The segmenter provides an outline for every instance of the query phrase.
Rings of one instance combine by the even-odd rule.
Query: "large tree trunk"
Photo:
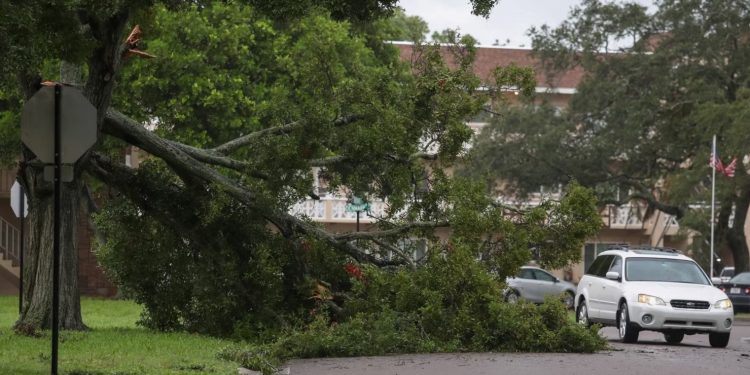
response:
[[[54,200],[53,185],[43,180],[42,165],[24,165],[22,172],[30,201],[28,241],[29,259],[24,265],[24,305],[16,327],[22,329],[51,328],[52,302]],[[82,90],[87,98],[97,110],[97,123],[100,130],[105,113],[110,104],[116,75],[121,65],[121,57],[125,47],[121,40],[124,29],[129,17],[128,9],[121,9],[104,19],[97,19],[91,14],[81,14],[82,30],[89,30],[98,43],[88,61],[88,79]],[[86,328],[82,320],[77,276],[78,272],[77,241],[76,234],[79,212],[80,194],[82,190],[81,172],[88,163],[89,154],[87,152],[77,163],[73,182],[62,184],[60,257],[60,296],[59,325],[60,329],[80,330]],[[61,82],[82,86],[81,67],[64,62],[61,67]],[[19,78],[27,98],[32,96],[38,88],[39,77],[23,73]],[[27,161],[34,157],[27,151]]]
[[[750,206],[750,189],[744,188],[735,204],[736,209],[735,211],[733,227],[727,232],[726,237],[733,256],[735,270],[735,274],[750,270],[750,256],[748,248],[747,241],[744,231],[748,209]]]
[[[28,182],[27,190],[30,198],[29,207],[27,242],[28,255],[24,264],[24,302],[19,320],[16,324],[18,328],[27,329],[27,327],[46,329],[51,327],[52,309],[53,253],[54,205],[54,195],[53,184],[43,180],[41,169],[28,166],[25,177]],[[85,329],[80,310],[80,298],[78,284],[77,224],[79,215],[79,194],[81,190],[81,183],[79,178],[70,183],[62,183],[62,193],[60,213],[60,298],[59,325],[61,329],[80,330]]]

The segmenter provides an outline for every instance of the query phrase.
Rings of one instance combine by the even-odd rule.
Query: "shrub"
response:
[[[289,331],[269,343],[244,350],[240,348],[229,349],[222,354],[225,358],[237,360],[244,365],[257,370],[271,372],[272,368],[263,364],[277,364],[288,358],[378,355],[394,353],[464,351],[559,352],[592,352],[606,348],[606,341],[598,335],[598,328],[587,329],[568,319],[568,312],[558,299],[551,298],[539,306],[527,303],[509,304],[503,302],[497,281],[461,246],[454,245],[451,251],[431,258],[425,266],[414,270],[404,268],[391,273],[372,267],[365,267],[362,280],[353,279],[353,297],[344,306],[349,315],[335,323],[325,314],[318,314],[311,324]]]
[[[287,239],[272,231],[263,217],[227,199],[221,192],[201,190],[200,194],[215,194],[215,199],[200,200],[181,195],[171,196],[168,187],[175,183],[159,172],[163,166],[146,163],[137,170],[139,178],[157,181],[165,190],[151,193],[154,200],[162,193],[165,204],[192,208],[184,215],[190,215],[191,229],[167,226],[159,220],[159,214],[138,208],[124,198],[113,198],[95,218],[98,228],[106,234],[106,241],[98,244],[96,250],[97,257],[110,279],[118,285],[126,296],[143,305],[145,309],[140,324],[157,330],[185,330],[213,335],[256,339],[259,335],[272,334],[279,329],[299,320],[305,311],[315,305],[310,299],[316,280],[325,280],[337,289],[343,289],[339,284],[349,285],[349,281],[341,266],[347,258],[327,247],[301,238]],[[194,201],[207,202],[196,206]]]

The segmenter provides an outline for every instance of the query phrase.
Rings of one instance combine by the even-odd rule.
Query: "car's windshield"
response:
[[[744,272],[739,274],[733,278],[729,281],[730,283],[739,284],[750,284],[750,272]]]
[[[722,270],[720,274],[721,277],[730,277],[734,276],[734,268],[726,268]]]
[[[673,282],[711,285],[709,281],[703,272],[697,264],[691,261],[685,260],[658,258],[629,258],[626,262],[625,274],[628,281],[650,281]]]

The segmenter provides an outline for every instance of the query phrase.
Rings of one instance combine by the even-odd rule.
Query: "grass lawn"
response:
[[[83,321],[92,329],[87,332],[61,331],[59,349],[59,373],[73,375],[103,375],[222,374],[236,374],[239,366],[235,363],[217,359],[216,354],[223,347],[233,345],[232,341],[185,333],[160,333],[137,327],[135,323],[141,311],[140,306],[129,301],[93,299],[82,298]],[[0,296],[0,374],[28,375],[50,373],[51,331],[44,331],[42,337],[34,338],[16,335],[11,328],[17,318],[18,301],[17,297]]]

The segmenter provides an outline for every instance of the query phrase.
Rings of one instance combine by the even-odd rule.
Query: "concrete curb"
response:
[[[258,371],[251,370],[243,367],[239,367],[238,370],[239,375],[262,375],[262,373]],[[289,367],[285,367],[280,369],[274,374],[279,375],[290,375],[290,369]]]

